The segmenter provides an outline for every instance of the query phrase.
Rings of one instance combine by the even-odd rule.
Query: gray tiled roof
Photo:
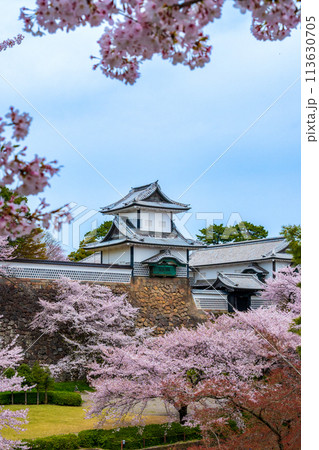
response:
[[[126,196],[114,203],[107,206],[101,208],[101,212],[105,214],[112,213],[129,207],[135,205],[142,207],[150,207],[174,210],[179,211],[185,211],[191,208],[189,205],[178,202],[172,200],[163,193],[157,181],[150,184],[133,188],[129,192]],[[153,200],[147,201],[149,197],[156,193],[158,194],[158,200]]]
[[[186,239],[176,228],[173,223],[173,227],[172,232],[159,234],[158,236],[145,234],[145,232],[140,232],[138,229],[128,225],[128,223],[118,216],[115,216],[112,226],[108,233],[102,241],[88,244],[83,248],[88,249],[95,249],[128,243],[133,243],[145,245],[168,247],[180,247],[192,249],[193,248],[201,248],[205,245],[201,242],[190,239]],[[114,239],[115,232],[117,237]]]
[[[253,290],[260,290],[264,289],[265,285],[258,279],[257,275],[252,274],[248,274],[230,273],[229,274],[219,273],[217,279],[214,284],[215,285],[220,287],[221,284],[228,288],[232,289]]]
[[[259,261],[272,258],[285,259],[290,262],[292,255],[283,251],[289,246],[287,242],[284,238],[278,237],[276,238],[269,238],[257,240],[253,240],[223,244],[213,245],[208,248],[199,250],[192,253],[190,259],[190,265],[195,267],[199,266],[214,265],[250,261]]]
[[[243,273],[245,273],[245,271],[252,270],[253,270],[257,273],[262,274],[267,274],[270,272],[268,271],[262,267],[257,263],[251,263],[244,269]]]
[[[201,278],[197,280],[191,285],[195,288],[206,288],[212,289],[213,285],[216,280],[217,279],[211,279]]]
[[[184,265],[186,264],[186,262],[172,254],[169,248],[168,250],[163,250],[161,251],[157,254],[149,258],[142,261],[142,264],[158,263],[167,258],[172,258],[176,260],[179,264]]]

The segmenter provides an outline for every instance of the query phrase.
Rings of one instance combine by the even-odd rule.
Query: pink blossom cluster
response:
[[[9,112],[4,119],[0,117],[0,164],[1,170],[0,179],[0,234],[4,236],[9,236],[14,237],[28,233],[33,229],[36,223],[48,229],[50,221],[54,218],[59,224],[69,212],[64,208],[49,212],[44,211],[47,206],[45,200],[41,200],[35,211],[31,212],[26,203],[25,196],[36,195],[42,192],[49,185],[49,181],[60,169],[55,166],[56,160],[46,164],[46,159],[35,155],[31,161],[25,161],[26,151],[26,146],[20,150],[16,144],[5,137],[5,133],[8,128],[13,127],[12,139],[18,142],[26,137],[28,133],[32,118],[26,113],[20,114],[18,110],[11,107]],[[4,187],[10,190],[10,198],[1,191]],[[69,215],[66,220],[70,220]]]
[[[199,326],[194,330],[180,329],[161,337],[145,339],[142,345],[134,343],[122,348],[106,348],[103,353],[105,364],[93,364],[91,376],[96,391],[92,396],[91,415],[98,415],[103,411],[104,419],[122,422],[142,413],[149,400],[159,398],[178,409],[186,405],[196,406],[203,387],[216,386],[215,395],[225,399],[228,395],[237,396],[244,388],[253,399],[255,394],[254,385],[255,380],[268,370],[279,365],[298,364],[299,358],[296,349],[300,342],[300,337],[288,331],[295,316],[292,312],[278,310],[274,307],[257,311],[238,312],[231,316],[223,315],[214,321]]]
[[[299,268],[288,267],[276,272],[275,278],[266,280],[266,287],[262,294],[263,299],[269,300],[275,304],[280,308],[290,310],[300,315],[301,311],[301,272]]]
[[[22,34],[18,34],[17,36],[12,39],[8,39],[1,42],[0,43],[0,52],[3,51],[4,51],[8,48],[12,48],[15,44],[20,45],[24,37]]]
[[[7,261],[11,259],[12,259],[12,254],[14,250],[14,247],[9,245],[8,237],[0,236],[0,277],[3,276],[7,276],[7,270],[6,265],[1,263],[3,261]]]
[[[158,54],[172,63],[185,65],[192,69],[203,66],[209,61],[212,47],[208,42],[208,35],[204,33],[204,27],[221,16],[222,7],[225,0],[121,0],[37,0],[35,11],[22,8],[20,17],[24,22],[25,31],[35,34],[43,34],[42,30],[54,33],[59,29],[68,31],[87,24],[93,26],[106,25],[105,31],[98,42],[100,46],[100,61],[92,67],[100,67],[105,76],[133,84],[140,75],[139,66],[143,61],[152,59],[153,55]],[[289,35],[292,29],[297,27],[300,22],[300,2],[296,0],[235,0],[233,5],[243,13],[248,11],[252,12],[252,33],[257,39],[266,40],[282,39]],[[35,25],[39,27],[38,31],[34,32]]]
[[[300,336],[290,331],[293,321],[297,316],[296,311],[276,305],[256,310],[215,317],[194,329],[181,328],[160,337],[152,337],[149,330],[136,331],[134,322],[137,312],[126,300],[124,296],[116,296],[105,286],[85,285],[62,278],[57,284],[58,292],[56,301],[40,300],[41,310],[34,319],[32,326],[47,334],[60,333],[69,346],[70,355],[59,362],[58,368],[78,375],[89,369],[89,378],[96,391],[92,394],[90,414],[100,416],[103,412],[103,420],[111,420],[120,424],[140,421],[144,410],[150,400],[161,399],[165,402],[168,412],[172,414],[172,407],[180,412],[191,406],[188,416],[189,423],[199,423],[199,408],[212,400],[217,401],[220,406],[230,411],[239,428],[245,425],[240,412],[233,404],[243,396],[253,403],[268,385],[258,382],[266,373],[287,368],[299,376],[300,361],[297,349],[300,344]],[[210,424],[217,428],[223,425],[219,414],[211,416]]]
[[[25,113],[19,114],[19,110],[15,110],[12,106],[10,109],[9,113],[7,113],[5,117],[10,119],[12,123],[13,127],[13,133],[12,138],[18,141],[24,139],[27,135],[28,134],[32,119],[28,113]]]
[[[126,299],[124,295],[116,296],[107,286],[83,284],[66,278],[62,278],[56,282],[57,293],[55,302],[51,302],[41,299],[40,302],[41,310],[35,317],[31,326],[47,334],[58,333],[62,335],[70,350],[69,355],[61,360],[56,368],[51,368],[54,373],[61,371],[68,373],[74,372],[78,376],[85,374],[89,366],[96,358],[100,358],[101,351],[107,347],[121,347],[140,340],[145,337],[147,331],[143,329],[135,330],[134,320],[138,311]]]
[[[4,345],[0,341],[0,392],[15,391],[19,391],[23,390],[22,383],[25,379],[16,375],[15,375],[10,378],[5,377],[7,368],[16,368],[23,358],[22,348],[16,345],[16,338],[11,343]],[[27,423],[27,419],[28,409],[13,411],[4,407],[0,406],[0,446],[1,450],[10,450],[18,447],[21,448],[26,448],[18,441],[12,441],[4,438],[1,434],[1,430],[10,428],[16,431],[23,431],[23,425]]]
[[[117,12],[118,9],[112,0],[96,0],[92,1],[88,0],[36,0],[37,7],[35,11],[31,11],[27,8],[22,8],[20,17],[24,22],[26,32],[32,32],[35,22],[42,28],[50,33],[55,33],[58,29],[68,31],[73,30],[79,26],[88,24],[92,26],[100,26],[104,20],[111,21],[111,15]]]
[[[8,238],[3,236],[0,236],[0,261],[6,261],[11,259],[12,258],[12,254],[14,250],[15,249],[11,246],[9,246]]]
[[[241,13],[245,13],[249,10],[252,14],[252,20],[251,33],[259,40],[281,40],[290,35],[292,29],[296,28],[300,22],[300,0],[282,0],[278,1],[268,0],[263,1],[257,0],[235,0],[235,7],[240,9]]]

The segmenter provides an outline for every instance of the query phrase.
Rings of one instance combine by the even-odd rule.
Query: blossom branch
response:
[[[4,51],[8,48],[12,48],[15,45],[20,45],[24,37],[22,34],[18,34],[17,36],[12,39],[8,39],[1,42],[0,43],[0,52],[3,51]]]

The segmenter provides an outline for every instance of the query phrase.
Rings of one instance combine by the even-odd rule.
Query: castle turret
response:
[[[161,189],[157,181],[147,185],[132,188],[127,195],[118,201],[101,209],[102,214],[110,214],[115,216],[112,225],[106,236],[99,242],[89,244],[84,248],[101,252],[101,264],[118,264],[131,266],[135,276],[188,276],[188,269],[189,251],[198,248],[203,248],[203,243],[185,238],[177,229],[174,223],[174,215],[180,213],[188,211],[191,206],[170,199]]]

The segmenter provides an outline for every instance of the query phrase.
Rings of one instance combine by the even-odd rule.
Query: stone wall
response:
[[[17,281],[3,282],[3,279],[0,283],[0,314],[2,317],[0,323],[0,337],[6,343],[10,342],[16,335],[20,335],[17,342],[25,351],[25,362],[32,363],[38,360],[43,363],[52,364],[56,363],[60,358],[66,354],[66,348],[60,335],[52,336],[41,335],[39,331],[33,330],[29,327],[32,320],[39,308],[38,298],[42,298],[49,299],[54,298],[54,284],[49,282],[23,282]]]
[[[49,336],[41,335],[38,331],[30,329],[30,324],[34,316],[39,309],[38,298],[43,298],[49,300],[55,300],[55,287],[54,282],[46,281],[14,280],[6,281],[0,282],[0,313],[3,317],[0,323],[0,337],[8,342],[18,334],[19,338],[18,342],[26,351],[26,362],[31,363],[38,360],[42,363],[53,364],[67,353],[61,337],[57,336]],[[113,283],[108,285],[115,294],[127,294],[129,302],[140,309],[136,321],[137,327],[154,327],[154,334],[159,335],[180,326],[191,327],[206,319],[204,313],[196,308],[192,297],[188,279],[184,278],[161,279],[157,278],[135,277],[130,284]]]
[[[139,314],[137,320],[137,325],[142,326],[155,327],[155,334],[162,334],[175,328],[180,326],[191,327],[195,326],[198,322],[205,319],[205,314],[197,309],[193,300],[188,278],[157,278],[137,277],[132,280],[130,287],[129,300],[133,306],[140,308]]]

